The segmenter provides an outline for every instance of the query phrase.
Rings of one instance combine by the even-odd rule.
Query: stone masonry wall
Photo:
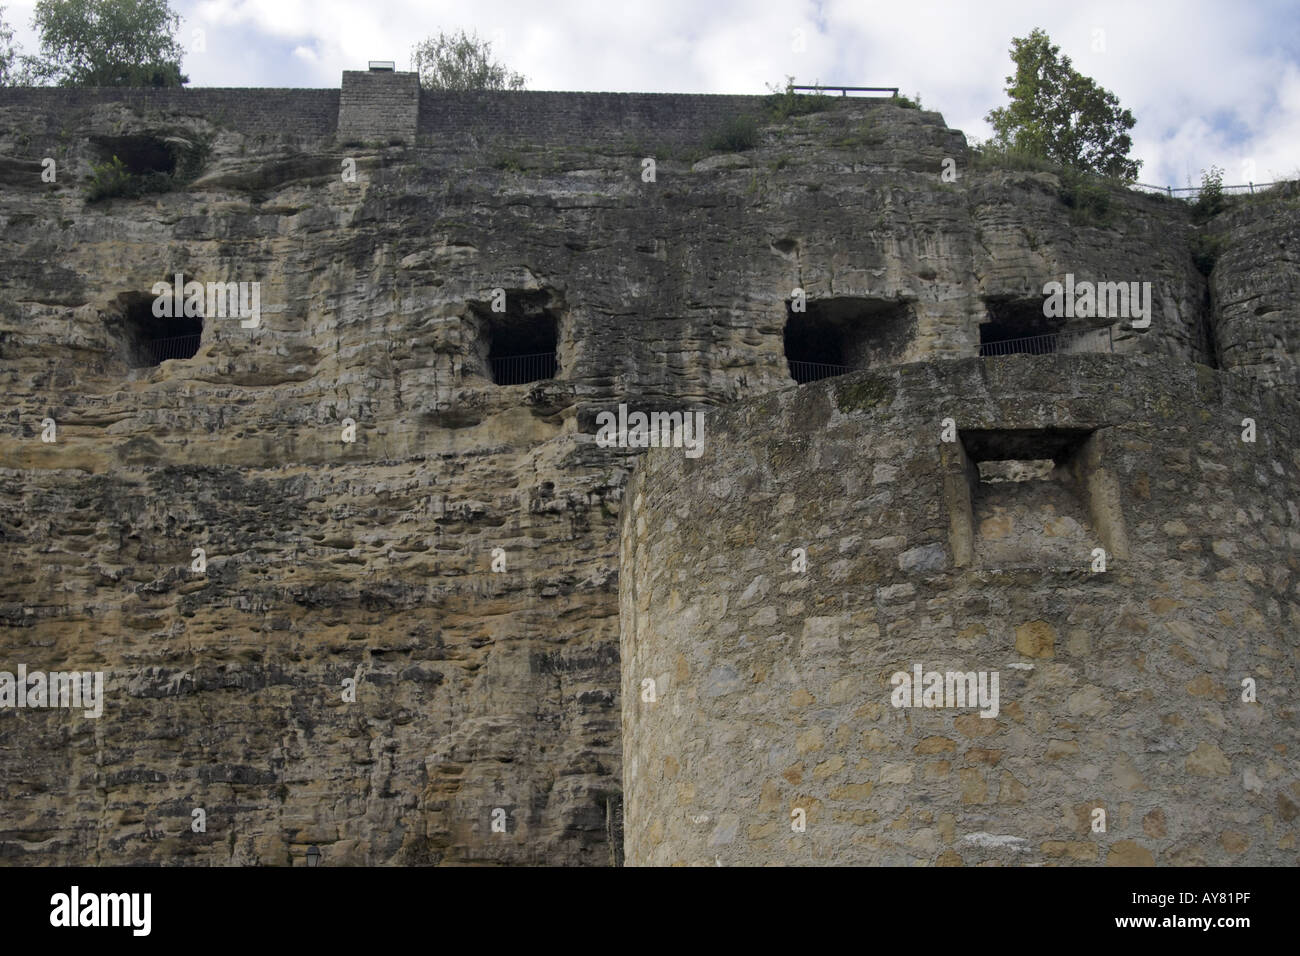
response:
[[[627,145],[637,144],[646,156],[666,145],[698,144],[702,137],[742,113],[758,114],[763,97],[726,95],[517,91],[447,92],[421,91],[419,132],[438,142],[507,142],[521,148],[545,143],[577,145],[595,139]],[[865,110],[881,100],[865,97],[855,104]]]
[[[282,89],[214,88],[183,89],[85,88],[78,89],[11,87],[0,90],[0,104],[6,111],[13,132],[29,135],[81,133],[102,123],[105,110],[114,105],[139,114],[168,114],[202,118],[211,124],[249,135],[292,135],[302,137],[325,137],[333,134],[338,124],[340,91],[336,89]]]
[[[675,449],[652,449],[640,462],[625,494],[620,568],[626,862],[659,865],[1296,864],[1300,808],[1299,718],[1294,699],[1300,643],[1300,434],[1294,402],[1240,388],[1231,375],[1112,355],[930,362],[856,374],[745,402],[713,416],[706,452],[693,461]],[[1112,508],[1111,522],[1062,567],[1048,516],[1039,567],[972,565],[958,536],[959,511],[969,520],[964,448],[979,446],[973,430],[1092,430],[1080,467],[1114,494],[1081,510]],[[894,707],[891,676],[923,670],[1000,673],[1000,710]],[[1091,570],[1091,548],[1112,550],[1103,573]],[[959,440],[942,441],[943,419],[954,419]],[[1244,417],[1256,422],[1256,442],[1242,441]],[[1257,702],[1242,702],[1247,677],[1257,684]],[[806,549],[806,571],[798,569],[794,549]],[[989,520],[983,534],[1007,534]]]
[[[339,109],[338,134],[343,142],[376,140],[386,144],[397,142],[411,144],[415,142],[420,102],[420,87],[418,73],[372,71],[345,71],[343,75]]]

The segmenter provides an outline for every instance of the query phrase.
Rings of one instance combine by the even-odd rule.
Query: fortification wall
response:
[[[1294,700],[1300,639],[1300,450],[1295,403],[1243,389],[1230,375],[1136,358],[1055,356],[926,363],[859,374],[757,399],[714,414],[706,452],[693,461],[675,449],[652,449],[637,465],[623,509],[620,578],[626,854],[628,864],[1254,864],[1293,865],[1297,859],[1300,768]],[[978,707],[894,707],[892,675],[926,671],[999,673],[1000,707],[985,718]],[[1000,449],[1022,459],[1064,454],[1069,464],[1047,484],[981,481],[971,463]],[[1093,571],[1094,546],[1107,550],[1105,571]],[[1245,417],[1255,420],[1255,443],[1242,441]],[[1257,702],[1242,702],[1247,678],[1257,687]],[[942,441],[946,417],[956,424],[955,442]]]
[[[415,144],[420,100],[420,87],[418,73],[374,71],[344,71],[342,83],[338,127],[339,137],[345,142],[375,140],[385,144],[400,143]]]
[[[248,135],[281,135],[326,138],[339,133],[340,111],[351,128],[343,137],[386,142],[390,134],[405,135],[412,125],[434,145],[509,141],[520,147],[549,144],[579,144],[594,140],[639,141],[648,148],[697,142],[706,134],[740,113],[757,110],[761,96],[523,91],[439,92],[411,89],[414,74],[346,71],[341,89],[196,88],[192,89],[44,88],[0,87],[0,108],[14,111],[15,120],[28,134],[79,131],[95,125],[94,114],[112,103],[142,114],[169,114],[202,118],[217,126]]]
[[[762,96],[527,91],[421,92],[419,132],[437,142],[509,142],[519,147],[549,144],[581,144],[595,140],[626,145],[639,145],[647,156],[664,147],[695,143],[741,113],[759,113]],[[869,108],[869,100],[860,100],[861,108]]]
[[[0,89],[0,107],[13,124],[12,129],[30,135],[78,135],[107,124],[106,108],[117,106],[141,115],[170,115],[200,119],[215,126],[250,135],[289,135],[303,137],[326,137],[334,135],[338,125],[340,89],[201,88],[187,89],[90,88],[67,89],[53,88],[8,87]]]

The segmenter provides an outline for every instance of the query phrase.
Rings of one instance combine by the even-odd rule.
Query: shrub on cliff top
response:
[[[1067,167],[1059,172],[1060,184],[1058,196],[1064,204],[1072,210],[1072,218],[1077,222],[1088,222],[1103,226],[1110,222],[1110,192],[1106,179],[1095,174]]]
[[[799,93],[794,90],[794,76],[788,76],[785,88],[779,88],[773,84],[767,84],[771,94],[764,98],[763,105],[766,116],[771,122],[780,122],[791,117],[810,114],[833,108],[837,105],[837,99],[819,91],[808,93]]]
[[[727,121],[708,136],[704,142],[709,150],[723,152],[739,152],[753,148],[758,143],[758,128],[754,117],[743,114]]]
[[[1199,224],[1206,222],[1224,209],[1226,205],[1222,182],[1224,173],[1222,168],[1212,165],[1208,171],[1203,170],[1200,188],[1197,199],[1193,206],[1193,221]]]

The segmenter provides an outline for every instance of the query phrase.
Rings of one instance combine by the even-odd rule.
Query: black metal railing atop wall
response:
[[[1114,352],[1111,326],[1103,328],[1076,330],[1015,339],[980,343],[979,356],[997,356],[1015,354],[1030,354],[1034,355],[1060,353]]]
[[[791,375],[798,384],[804,384],[826,378],[845,374],[855,370],[851,367],[831,364],[810,362],[790,359],[788,362]]]
[[[192,358],[200,348],[201,333],[177,337],[151,340],[141,344],[139,350],[141,358],[146,365],[157,365],[166,360]]]
[[[555,351],[528,355],[494,357],[489,359],[494,383],[500,385],[515,385],[554,378],[558,371],[558,360]]]
[[[897,97],[900,89],[896,87],[885,88],[880,87],[840,86],[813,85],[793,85],[789,88],[793,90],[818,92],[830,90],[839,90],[842,97],[846,97],[848,92],[888,92]]]

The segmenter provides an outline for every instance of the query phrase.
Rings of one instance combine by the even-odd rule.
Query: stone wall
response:
[[[745,112],[756,112],[761,96],[527,91],[437,92],[418,89],[415,73],[344,71],[341,89],[256,89],[250,88],[124,89],[0,88],[0,108],[11,110],[26,132],[76,130],[93,123],[93,112],[114,103],[135,111],[202,117],[219,126],[241,133],[326,137],[338,132],[340,117],[354,129],[340,135],[365,140],[384,140],[389,132],[406,137],[415,119],[419,134],[435,141],[507,140],[521,146],[537,144],[580,144],[591,139],[641,141],[648,146],[694,143],[726,121]]]
[[[1297,711],[1291,698],[1300,643],[1300,454],[1294,402],[1242,388],[1229,374],[1114,355],[931,362],[853,375],[754,400],[711,416],[708,448],[696,461],[673,449],[653,449],[641,460],[626,493],[621,544],[622,689],[627,863],[632,864],[1295,864],[1300,801]],[[1081,513],[1113,510],[1069,560],[1062,562],[1050,499],[1034,551],[1010,567],[969,562],[955,515],[971,516],[966,461],[998,452],[1033,458],[1081,441],[1078,464],[1111,499],[1080,503]],[[1000,708],[984,717],[977,707],[895,707],[892,676],[927,671],[1000,673]],[[979,532],[994,539],[1011,531],[989,516]],[[1104,571],[1093,570],[1093,547],[1109,550]],[[1244,417],[1256,422],[1255,443],[1242,442]],[[1242,702],[1246,678],[1257,683],[1258,701]]]
[[[375,140],[385,144],[400,143],[411,144],[415,142],[420,103],[419,76],[415,73],[376,71],[344,71],[342,80],[338,124],[338,135],[343,142]]]
[[[743,114],[759,114],[763,97],[754,96],[675,94],[524,91],[443,92],[425,91],[421,92],[419,132],[437,142],[507,142],[519,147],[546,144],[581,144],[592,140],[638,146],[646,156],[665,146],[695,144],[727,122]],[[865,98],[857,101],[861,108],[869,108],[873,100]]]
[[[250,135],[289,135],[301,137],[329,137],[337,129],[341,91],[334,89],[282,89],[224,88],[168,89],[86,88],[81,89],[0,87],[0,107],[13,124],[12,130],[32,135],[80,134],[104,123],[106,109],[116,106],[132,113],[200,118],[215,126]]]

